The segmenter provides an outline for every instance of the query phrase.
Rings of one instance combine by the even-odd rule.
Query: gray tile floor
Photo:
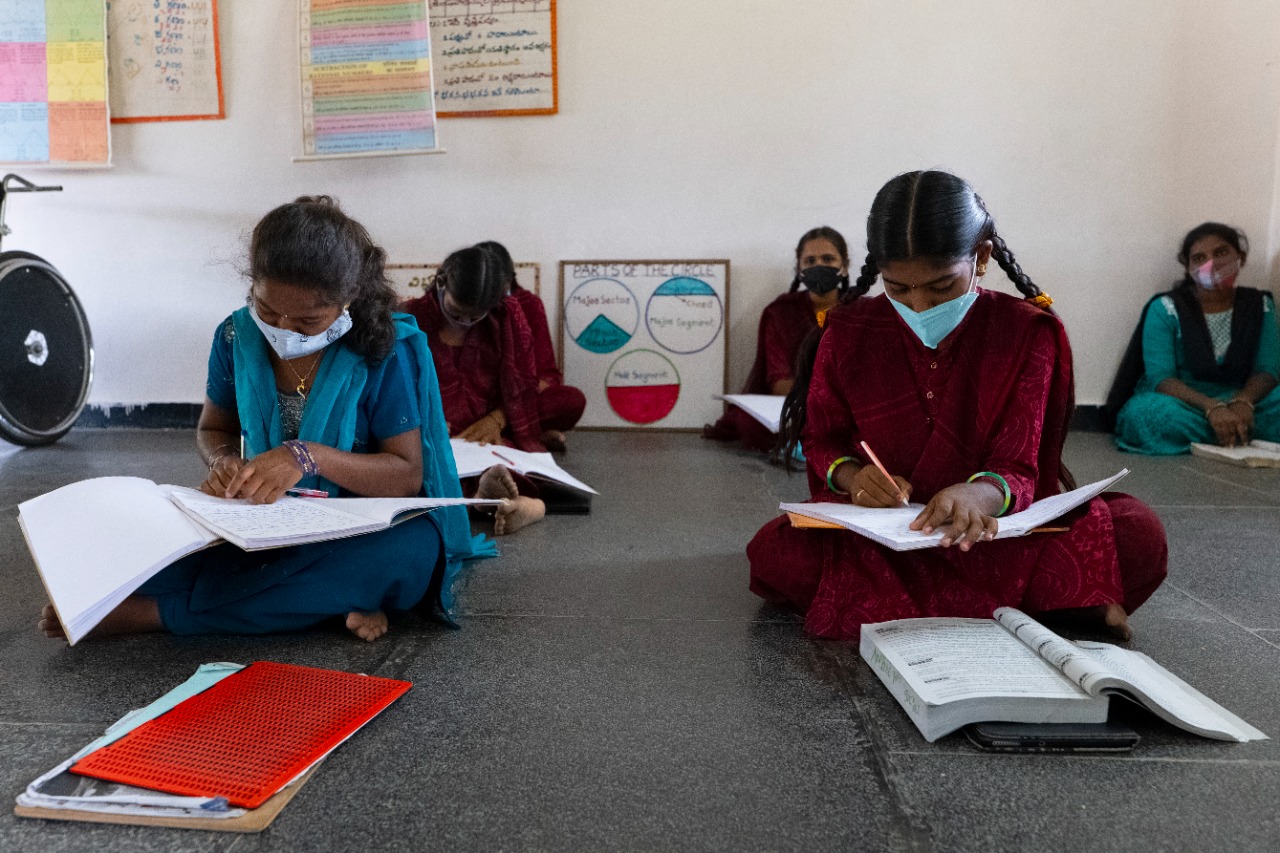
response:
[[[0,620],[0,794],[9,803],[24,785],[129,710],[151,701],[206,661],[268,659],[407,678],[415,689],[333,755],[265,834],[250,836],[19,820],[0,808],[0,851],[508,850],[943,851],[1056,850],[1105,851],[1280,850],[1280,748],[1275,740],[1235,746],[1191,737],[1134,711],[1123,715],[1144,737],[1136,752],[1119,757],[999,756],[975,752],[960,735],[927,745],[849,645],[808,640],[793,615],[763,605],[746,590],[745,543],[781,500],[801,499],[805,483],[750,455],[683,434],[575,434],[565,466],[603,491],[589,517],[553,517],[502,542],[503,557],[474,566],[464,595],[465,625],[458,632],[420,621],[399,622],[387,638],[366,646],[336,629],[268,638],[175,638],[161,635],[85,642],[72,649],[38,635],[33,626],[44,595],[14,518],[19,501],[80,478],[125,472],[170,482],[194,483],[201,472],[190,432],[82,431],[37,451],[0,447],[0,486],[6,518],[0,526],[0,570],[10,602]],[[1239,470],[1188,457],[1155,460],[1118,454],[1101,434],[1073,436],[1068,457],[1082,483],[1130,466],[1124,488],[1155,505],[1168,528],[1172,554],[1170,580],[1133,619],[1139,648],[1269,734],[1280,739],[1280,472]]]

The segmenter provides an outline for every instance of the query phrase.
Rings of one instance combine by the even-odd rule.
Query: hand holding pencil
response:
[[[862,451],[873,464],[862,467],[854,477],[850,492],[851,501],[856,505],[868,507],[882,507],[907,506],[912,487],[905,478],[892,476],[864,440],[860,445]]]

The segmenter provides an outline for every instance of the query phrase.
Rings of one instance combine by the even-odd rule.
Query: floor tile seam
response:
[[[0,728],[9,729],[28,729],[32,728],[47,729],[63,729],[71,731],[84,729],[101,732],[104,724],[99,723],[83,722],[85,723],[32,720],[23,721],[19,720],[0,720]]]
[[[1223,620],[1262,641],[1272,645],[1276,645],[1258,632],[1262,629],[1257,629],[1244,624],[1237,619],[1219,609],[1210,603],[1199,598],[1187,590],[1173,583],[1168,583],[1167,585],[1202,607],[1217,615]]]
[[[1193,475],[1216,481],[1224,485],[1235,489],[1248,491],[1257,494],[1269,497],[1270,493],[1255,488],[1250,486],[1237,483],[1223,476],[1215,474],[1211,471],[1207,472],[1186,464],[1177,466]]]
[[[1226,505],[1208,504],[1184,504],[1152,503],[1148,504],[1154,509],[1201,510],[1220,510],[1224,511],[1233,510],[1271,510],[1280,508],[1280,500],[1273,504],[1247,504],[1243,505],[1235,504]]]
[[[1061,757],[1098,761],[1155,764],[1182,764],[1239,767],[1280,768],[1280,759],[1230,759],[1190,758],[1171,756],[1135,756],[1131,754],[1114,755],[1077,753],[1068,755],[1062,753]],[[913,749],[889,749],[888,754],[896,756],[911,757],[972,759],[990,760],[995,758],[1004,759],[1034,760],[1048,757],[1043,753],[1010,753],[981,752],[965,753],[942,750],[932,751]]]

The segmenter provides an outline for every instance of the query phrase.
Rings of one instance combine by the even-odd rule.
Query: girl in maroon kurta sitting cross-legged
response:
[[[756,356],[742,394],[786,395],[793,385],[796,358],[805,339],[819,328],[819,323],[849,287],[847,242],[839,232],[829,226],[820,226],[805,233],[797,245],[795,271],[789,292],[779,296],[763,310],[759,323]],[[737,407],[728,407],[725,414],[716,423],[704,426],[703,437],[719,441],[739,440],[744,447],[765,452],[772,450],[778,437]]]
[[[551,451],[565,450],[566,434],[580,421],[586,405],[585,395],[577,388],[566,385],[556,359],[543,303],[538,295],[520,286],[516,278],[514,262],[504,245],[494,240],[477,243],[475,247],[490,252],[502,268],[502,273],[508,282],[508,292],[521,307],[533,337],[533,354],[535,374],[537,379],[537,405],[543,444]]]
[[[402,309],[413,315],[428,338],[440,386],[445,418],[451,436],[486,444],[508,444],[525,451],[546,451],[541,441],[537,402],[537,382],[531,358],[532,335],[519,304],[506,293],[507,284],[501,266],[489,252],[473,247],[454,252],[444,260],[429,292],[405,303]],[[463,481],[464,494],[509,499],[495,516],[494,533],[503,535],[542,518],[546,510],[534,483],[516,476],[502,466],[494,466],[475,482]]]
[[[847,502],[874,508],[900,505],[903,494],[927,505],[910,526],[943,535],[943,547],[897,553],[850,532],[795,529],[784,517],[767,524],[748,545],[752,590],[765,598],[791,603],[804,611],[806,631],[822,637],[856,639],[862,623],[923,616],[989,617],[997,606],[1013,606],[1035,613],[1053,611],[1091,620],[1122,640],[1132,636],[1126,618],[1154,592],[1166,575],[1167,545],[1162,525],[1150,508],[1126,494],[1103,493],[1062,519],[1065,531],[992,541],[1000,516],[1074,485],[1060,458],[1073,405],[1072,354],[1061,321],[1047,309],[1051,301],[1022,271],[972,187],[947,172],[916,172],[898,176],[878,192],[868,220],[868,255],[849,297],[830,313],[813,360],[798,374],[784,421],[784,434],[792,446],[802,436],[813,501]],[[1026,299],[976,287],[992,257]],[[892,484],[858,448],[865,440],[892,475]],[[863,297],[879,276],[886,294]]]

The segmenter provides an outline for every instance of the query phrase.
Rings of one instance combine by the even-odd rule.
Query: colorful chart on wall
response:
[[[109,0],[107,7],[108,56],[110,61],[109,90],[113,123],[183,120],[220,119],[225,118],[221,77],[217,0]]]
[[[300,50],[303,153],[299,160],[348,157],[438,153],[432,71],[432,54],[426,0],[299,0]]]
[[[0,163],[32,165],[83,166],[109,165],[111,152],[107,90],[106,16],[103,0],[0,0]]]
[[[714,396],[725,393],[728,345],[727,334],[729,267],[728,260],[694,260],[690,261],[562,261],[560,267],[561,338],[565,383],[580,388],[588,399],[580,427],[628,429],[698,429],[720,416],[723,406]]]
[[[430,0],[433,52],[436,59],[436,94],[440,117],[478,117],[553,114],[558,111],[556,0]]]
[[[432,285],[433,279],[439,268],[438,262],[429,264],[387,264],[386,272],[402,301],[422,296]],[[515,262],[516,279],[520,286],[536,294],[540,294],[540,265],[532,262]]]

